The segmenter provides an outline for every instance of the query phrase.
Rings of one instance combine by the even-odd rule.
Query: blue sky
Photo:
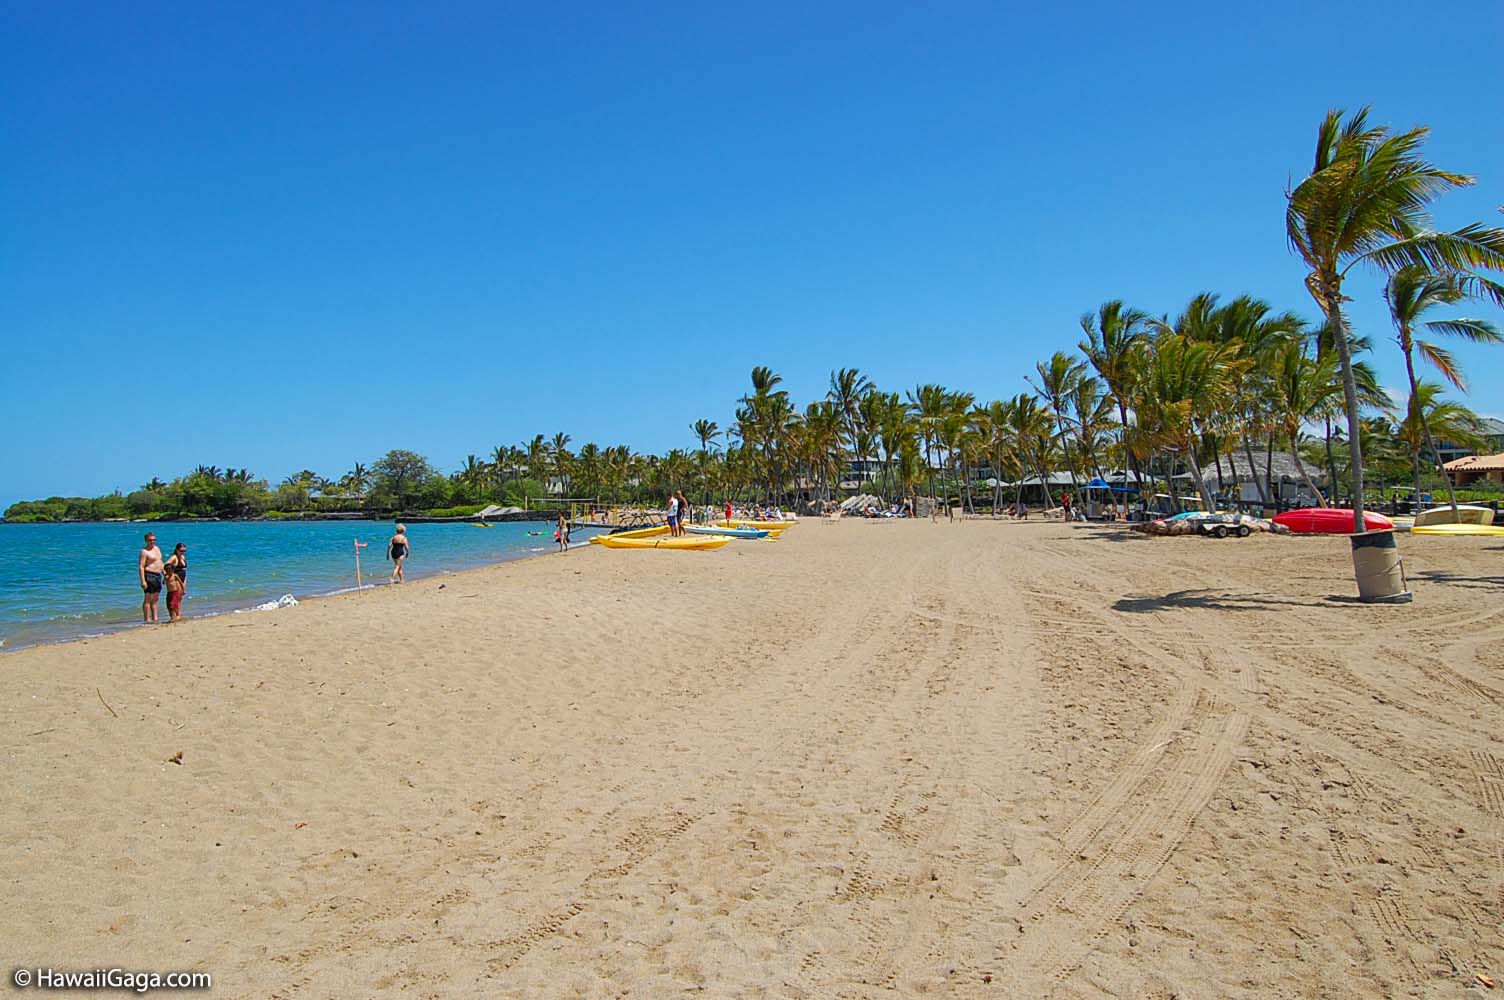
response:
[[[771,365],[800,402],[823,392],[831,368],[856,365],[887,389],[935,381],[991,399],[1022,391],[1033,362],[1078,340],[1077,316],[1114,296],[1156,313],[1176,311],[1195,292],[1250,293],[1314,316],[1283,234],[1284,187],[1308,166],[1316,124],[1327,108],[1372,104],[1378,121],[1432,126],[1431,158],[1480,181],[1439,204],[1438,224],[1504,223],[1503,3],[1484,0],[1432,11],[1409,4],[1179,4],[576,4],[44,4],[0,0],[0,333],[5,345],[0,381],[13,427],[0,499],[124,490],[204,464],[244,466],[273,480],[306,466],[332,477],[395,446],[420,450],[443,468],[539,432],[653,450],[693,444],[687,425],[701,416],[726,424],[755,364]],[[1352,283],[1354,324],[1377,339],[1385,384],[1403,384],[1375,278]],[[1478,411],[1504,416],[1504,349],[1460,349]]]

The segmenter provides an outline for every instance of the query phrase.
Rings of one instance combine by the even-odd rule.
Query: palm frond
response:
[[[1484,320],[1468,318],[1459,318],[1451,320],[1432,321],[1422,324],[1429,331],[1442,335],[1455,337],[1475,343],[1504,343],[1504,335],[1492,324]]]
[[[1418,353],[1430,364],[1450,383],[1461,391],[1467,392],[1465,381],[1455,360],[1449,351],[1433,343],[1417,340],[1415,346]]]

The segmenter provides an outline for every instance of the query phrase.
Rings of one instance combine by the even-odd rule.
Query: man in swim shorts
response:
[[[138,576],[143,595],[143,623],[158,623],[158,599],[163,587],[164,563],[162,553],[158,547],[154,533],[148,531],[144,537],[144,544],[138,555]]]

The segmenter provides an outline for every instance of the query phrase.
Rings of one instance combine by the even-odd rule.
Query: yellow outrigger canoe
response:
[[[599,537],[591,540],[609,548],[632,549],[648,549],[655,548],[685,550],[705,550],[719,548],[729,544],[731,538],[698,536],[692,537],[626,537],[619,534]]]
[[[714,523],[719,527],[750,528],[778,533],[791,527],[798,522],[790,521],[764,521],[742,520],[727,520],[723,519]]]
[[[1504,526],[1472,523],[1443,523],[1441,524],[1417,525],[1410,530],[1412,534],[1421,535],[1466,536],[1504,537]]]
[[[598,535],[590,537],[589,542],[595,544],[603,544],[606,538],[625,539],[645,539],[668,534],[669,530],[665,524],[660,526],[638,529],[606,535]]]

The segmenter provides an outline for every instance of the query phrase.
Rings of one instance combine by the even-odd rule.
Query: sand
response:
[[[773,543],[740,543],[712,553],[584,550],[357,594],[0,657],[4,886],[0,931],[9,965],[210,970],[221,997],[1478,997],[1480,974],[1504,982],[1504,545],[1493,539],[1401,538],[1417,602],[1382,608],[1329,599],[1355,593],[1346,539],[1147,539],[1113,528],[1038,523],[809,523]]]

